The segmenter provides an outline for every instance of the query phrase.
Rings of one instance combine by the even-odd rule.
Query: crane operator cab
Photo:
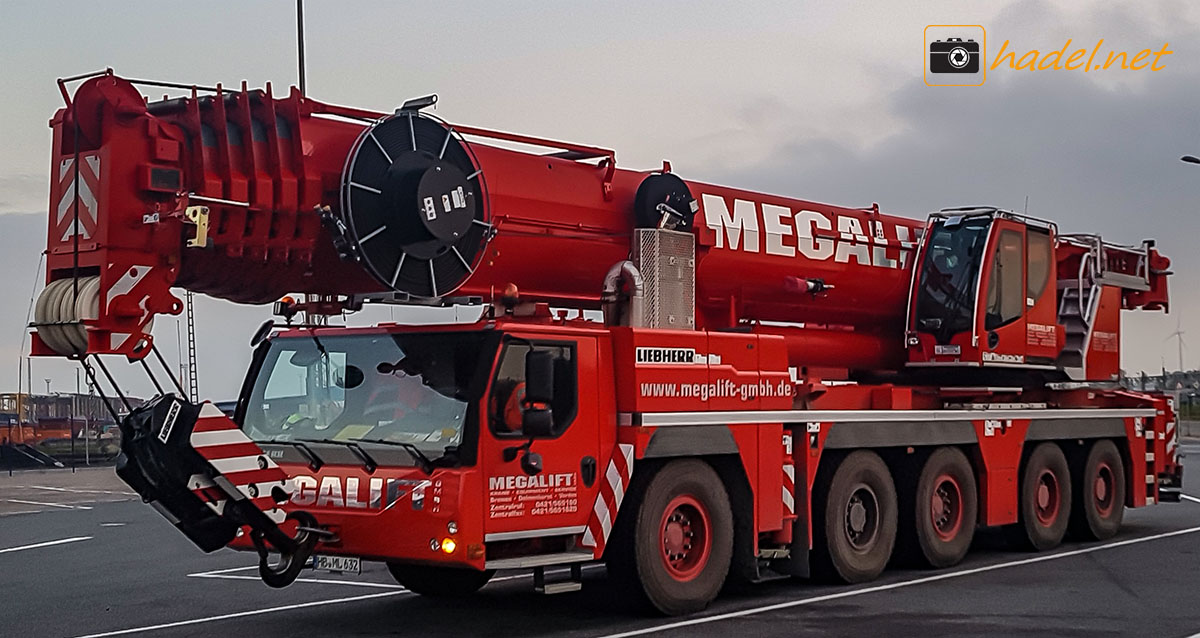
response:
[[[1044,380],[1115,381],[1119,372],[1119,310],[1138,307],[1164,309],[1166,262],[1148,241],[1137,247],[1112,245],[1093,235],[1060,235],[1054,223],[994,208],[947,208],[929,217],[912,276],[906,338],[909,370],[928,376],[975,382],[1019,377],[1012,372],[1045,371],[1036,377]]]

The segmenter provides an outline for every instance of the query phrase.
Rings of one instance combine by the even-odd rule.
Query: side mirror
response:
[[[522,457],[520,463],[522,470],[528,475],[536,475],[542,472],[543,468],[541,455],[535,452],[528,451]]]
[[[552,403],[554,392],[554,369],[555,355],[549,351],[541,350],[532,350],[526,355],[525,368],[525,400],[530,403]]]
[[[526,375],[525,386],[524,409],[522,415],[522,433],[531,438],[547,437],[553,435],[554,423],[551,405],[554,393],[554,381],[555,357],[551,352],[532,350],[526,355],[525,368]]]
[[[522,416],[522,433],[531,438],[543,438],[552,436],[554,433],[553,417],[551,409],[547,407],[541,408],[531,406],[525,409]]]
[[[255,348],[268,338],[274,327],[274,323],[273,320],[268,320],[261,324],[253,335],[250,342],[250,346]]]

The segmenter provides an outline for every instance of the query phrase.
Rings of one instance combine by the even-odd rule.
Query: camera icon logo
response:
[[[932,86],[977,86],[982,84],[986,77],[985,46],[986,33],[981,25],[931,25],[925,28],[926,53],[925,78],[926,84]]]
[[[949,38],[944,41],[936,41],[929,44],[929,73],[979,73],[979,44],[971,40],[964,40],[960,38]]]

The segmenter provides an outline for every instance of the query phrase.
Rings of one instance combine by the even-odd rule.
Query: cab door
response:
[[[1054,248],[1054,231],[1052,227],[1043,228],[1028,226],[1026,230],[1026,309],[1025,313],[1026,329],[1026,363],[1031,364],[1054,365],[1059,353],[1059,328],[1057,324],[1057,278]]]
[[[999,366],[1022,365],[1026,363],[1026,309],[1027,305],[1026,286],[1026,226],[1013,220],[1000,218],[994,221],[993,228],[991,258],[988,263],[980,301],[979,326],[981,359],[984,366]]]
[[[593,337],[552,338],[508,336],[503,340],[497,365],[486,394],[479,462],[485,476],[487,494],[485,505],[485,541],[492,545],[501,541],[539,542],[544,546],[528,548],[527,554],[571,550],[570,539],[582,533],[594,505],[599,483],[599,434],[597,421],[598,391],[596,382],[597,344]],[[530,407],[525,400],[526,360],[531,350],[553,354],[554,395],[550,403],[552,432],[531,437],[523,429],[524,411]],[[540,471],[535,471],[532,455],[540,458]]]

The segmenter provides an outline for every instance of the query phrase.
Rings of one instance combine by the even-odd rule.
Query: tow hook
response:
[[[264,583],[273,588],[283,588],[293,583],[307,563],[319,538],[332,533],[318,527],[316,519],[308,512],[296,511],[288,514],[287,519],[297,521],[298,525],[295,537],[289,537],[281,533],[269,534],[255,529],[250,531],[250,537],[259,555],[259,574]],[[280,560],[273,566],[269,560],[268,543],[280,553]]]

